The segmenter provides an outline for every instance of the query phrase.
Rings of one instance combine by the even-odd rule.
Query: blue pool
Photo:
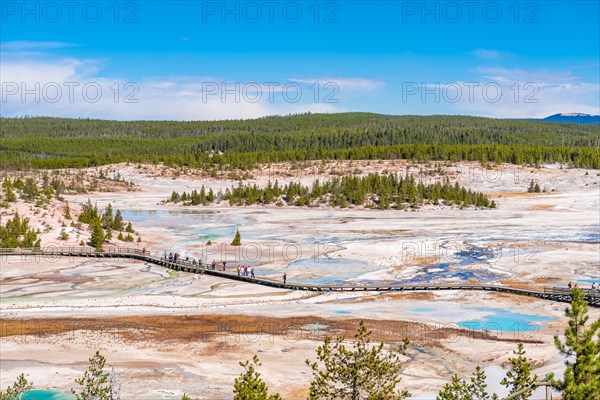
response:
[[[546,328],[540,323],[554,321],[554,318],[530,314],[523,314],[497,308],[478,308],[473,311],[480,311],[491,312],[480,319],[465,320],[458,322],[459,327],[475,330],[483,330],[509,332],[531,332]]]
[[[75,397],[71,395],[64,392],[57,391],[51,390],[32,390],[23,395],[22,399],[25,400],[71,400]]]
[[[600,278],[596,278],[594,279],[583,279],[577,280],[577,282],[582,283],[600,283]]]

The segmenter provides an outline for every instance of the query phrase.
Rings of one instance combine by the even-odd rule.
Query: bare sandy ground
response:
[[[350,326],[367,318],[375,336],[391,345],[412,333],[413,345],[406,360],[403,384],[421,398],[432,398],[454,372],[466,376],[478,365],[484,365],[497,382],[503,375],[494,365],[505,365],[517,340],[523,340],[539,374],[561,370],[562,361],[553,348],[552,336],[564,330],[563,304],[508,295],[471,292],[441,292],[418,294],[314,294],[274,289],[185,273],[174,273],[156,266],[122,260],[0,258],[0,317],[2,322],[0,386],[5,386],[21,372],[26,372],[39,388],[70,388],[95,350],[100,349],[120,374],[124,398],[175,398],[188,391],[195,398],[230,399],[233,379],[241,370],[237,363],[257,353],[263,363],[261,370],[266,381],[287,398],[303,398],[311,375],[303,360],[314,357],[314,350],[326,333],[351,334]],[[478,281],[530,287],[540,287],[599,277],[600,271],[600,191],[598,171],[547,166],[538,170],[508,165],[484,167],[477,163],[415,165],[403,161],[271,165],[252,172],[252,182],[328,179],[336,171],[413,173],[423,179],[449,179],[494,197],[499,207],[494,210],[464,210],[428,206],[416,211],[337,210],[264,207],[186,207],[160,203],[174,191],[190,191],[204,185],[217,191],[236,184],[235,180],[208,177],[199,170],[175,171],[159,166],[114,166],[110,167],[139,186],[139,190],[66,195],[72,207],[90,198],[102,208],[109,202],[123,211],[144,239],[142,246],[157,255],[169,250],[206,261],[228,260],[230,272],[239,264],[254,266],[258,275],[279,279],[284,271],[290,280],[317,282],[419,282]],[[485,339],[461,329],[473,321],[490,334]],[[64,245],[56,239],[58,226],[43,236],[46,244]],[[241,231],[243,246],[235,249],[228,245],[238,227]],[[525,193],[531,179],[538,181],[546,193]],[[186,318],[202,318],[214,318],[221,330],[203,320],[190,323]],[[428,335],[453,329],[454,335],[433,338]],[[270,328],[255,328],[259,320],[264,320]],[[156,319],[153,327],[138,318]],[[493,324],[507,322],[503,331]],[[598,309],[592,309],[592,317],[599,318]]]

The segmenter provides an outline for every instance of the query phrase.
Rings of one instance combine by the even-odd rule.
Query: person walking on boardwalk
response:
[[[255,278],[254,268],[251,268],[251,278]]]
[[[283,283],[286,284],[287,276],[287,275],[285,272],[283,275]]]
[[[211,265],[211,269],[214,270],[216,269],[216,264],[215,260],[213,260]]]
[[[240,266],[237,266],[237,275],[240,276]]]
[[[222,271],[226,271],[226,261],[223,261],[222,266]]]
[[[248,267],[246,266],[244,266],[243,270],[243,274],[244,276],[248,276]]]

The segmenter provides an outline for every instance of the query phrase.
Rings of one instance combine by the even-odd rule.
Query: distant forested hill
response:
[[[493,119],[461,116],[394,116],[363,113],[342,113],[338,114],[307,114],[281,117],[277,116],[248,120],[175,122],[171,121],[121,121],[51,118],[0,118],[0,147],[3,168],[52,168],[92,166],[124,161],[139,162],[163,162],[170,165],[225,166],[232,168],[248,168],[260,162],[267,162],[322,159],[380,159],[399,158],[417,160],[471,160],[499,162],[522,163],[562,162],[581,167],[599,168],[599,151],[600,126],[559,124],[537,121]]]
[[[578,113],[561,113],[549,116],[543,119],[544,121],[549,122],[575,123],[580,124],[585,124],[600,125],[600,115],[593,115]]]

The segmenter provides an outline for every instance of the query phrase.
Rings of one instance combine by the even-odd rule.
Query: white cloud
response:
[[[497,50],[481,49],[477,49],[473,51],[474,55],[482,59],[487,59],[498,60],[504,57],[505,53]]]
[[[43,41],[9,41],[5,42],[0,42],[0,50],[9,50],[13,51],[20,50],[44,50],[60,48],[71,47],[76,46],[75,44],[63,42]]]
[[[137,119],[202,120],[251,118],[269,115],[307,112],[335,112],[338,105],[314,100],[312,92],[304,90],[298,101],[289,101],[281,87],[289,82],[282,82],[280,87],[270,89],[262,84],[257,85],[250,82],[235,82],[219,77],[199,76],[151,77],[132,82],[122,78],[115,78],[100,75],[102,60],[58,59],[50,60],[13,57],[3,57],[0,61],[0,71],[2,90],[2,116],[32,115],[103,118],[128,120]]]
[[[458,101],[449,101],[451,108],[457,113],[506,118],[541,118],[554,114],[564,112],[579,112],[593,114],[599,114],[599,99],[600,87],[599,83],[586,82],[582,77],[565,72],[527,70],[523,69],[489,68],[481,68],[475,70],[482,75],[474,82],[456,82],[457,87],[446,87],[446,99],[441,95],[442,101],[453,98],[456,93],[460,94]]]
[[[340,91],[370,91],[378,89],[384,86],[384,82],[380,80],[350,77],[319,77],[315,78],[291,78],[289,81],[307,84],[319,84],[322,86],[328,84],[336,84]]]

